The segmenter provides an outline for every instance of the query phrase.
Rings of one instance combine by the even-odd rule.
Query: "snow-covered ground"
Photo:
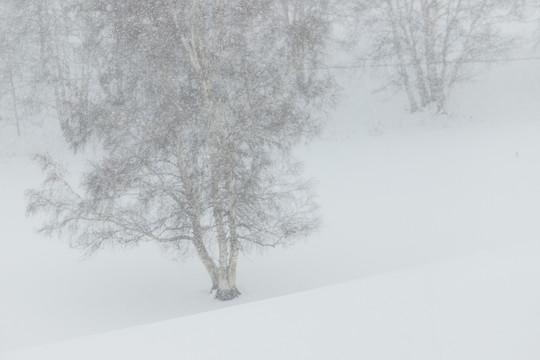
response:
[[[4,354],[4,360],[53,359],[57,360],[86,359],[268,359],[323,359],[422,360],[445,359],[476,360],[481,359],[500,360],[507,359],[534,360],[540,358],[540,293],[538,285],[540,281],[540,243],[502,248],[427,265],[290,295],[181,318],[54,344],[23,351]]]
[[[242,298],[222,304],[211,297],[206,273],[195,258],[182,263],[165,260],[157,249],[145,246],[131,251],[106,251],[85,262],[61,240],[42,238],[33,232],[40,219],[27,219],[24,214],[24,190],[41,184],[40,172],[24,155],[26,151],[44,148],[79,169],[81,160],[68,154],[54,125],[45,122],[43,130],[26,130],[24,138],[14,139],[5,129],[1,129],[0,190],[0,354],[0,359],[72,358],[153,357],[215,358],[220,349],[239,358],[351,358],[386,359],[540,359],[540,242],[540,71],[536,62],[493,67],[476,83],[462,85],[453,95],[450,115],[433,119],[426,114],[410,116],[399,96],[383,102],[380,95],[370,95],[373,79],[349,76],[343,103],[331,114],[328,129],[321,139],[298,150],[298,154],[306,163],[306,174],[316,180],[324,226],[312,238],[293,247],[248,256],[240,262],[238,280]],[[174,318],[178,319],[16,353],[7,351]],[[220,310],[185,316],[226,307]]]

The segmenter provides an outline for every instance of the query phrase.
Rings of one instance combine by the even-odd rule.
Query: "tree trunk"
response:
[[[227,186],[229,193],[229,210],[227,218],[228,222],[229,233],[230,251],[228,265],[228,281],[230,286],[232,286],[233,294],[236,297],[241,294],[236,287],[236,271],[239,252],[239,245],[236,218],[236,198],[230,175],[227,178]]]
[[[212,287],[210,292],[212,292],[218,288],[218,270],[216,265],[209,253],[203,241],[203,230],[201,225],[199,201],[197,197],[192,194],[196,193],[192,187],[185,168],[184,148],[184,144],[183,140],[184,136],[184,130],[182,126],[180,126],[178,131],[177,144],[177,164],[181,179],[184,186],[188,190],[186,191],[191,207],[189,211],[190,215],[190,219],[193,231],[193,244],[201,261],[205,267],[212,281]]]
[[[435,36],[437,21],[439,14],[438,1],[433,0],[429,3],[425,0],[420,1],[423,21],[424,44],[425,48],[426,63],[429,91],[430,89],[430,101],[439,104],[442,92],[442,86],[440,77],[438,76],[437,65],[437,59],[435,53],[435,45],[436,41]]]
[[[230,279],[236,277],[236,274],[233,275],[230,270],[227,270],[223,278],[220,275],[219,281],[218,288],[216,292],[215,298],[222,301],[227,301],[232,300],[236,298],[241,295],[240,291],[237,289],[236,284],[231,283]]]
[[[393,41],[399,65],[399,72],[402,83],[407,95],[409,101],[410,107],[410,112],[416,112],[418,109],[418,104],[415,97],[410,81],[409,74],[407,68],[408,64],[406,64],[401,43],[401,39],[399,35],[398,26],[398,21],[396,17],[395,10],[390,0],[387,0],[387,4],[389,13],[388,14],[392,25]]]
[[[223,213],[219,210],[215,210],[214,215],[216,223],[219,249],[218,287],[215,298],[223,301],[231,300],[241,295],[236,286],[236,264],[237,252],[235,255],[234,251],[229,252],[223,221]],[[234,256],[234,263],[230,261],[233,254]]]
[[[220,268],[218,279],[218,287],[216,293],[215,298],[222,301],[228,301],[238,297],[242,293],[237,289],[236,284],[236,264],[234,267],[230,267]]]
[[[418,54],[417,47],[417,42],[412,15],[414,10],[413,8],[414,4],[412,1],[408,5],[405,1],[404,7],[406,5],[405,12],[403,12],[399,3],[396,4],[397,17],[397,21],[403,35],[403,39],[406,44],[406,50],[412,58],[412,62],[411,65],[414,69],[413,73],[415,78],[415,83],[417,91],[420,97],[421,108],[423,108],[427,105],[429,96],[427,89],[426,80],[422,66],[422,62]],[[413,107],[411,102],[411,108]]]
[[[192,222],[194,225],[194,239],[193,243],[196,249],[198,255],[201,261],[205,267],[212,281],[212,285],[211,292],[218,289],[218,282],[219,284],[218,275],[218,270],[216,265],[210,256],[202,240],[202,233],[198,219],[194,220],[192,218]]]
[[[209,114],[210,130],[209,128],[210,150],[210,200],[212,205],[219,253],[217,270],[211,273],[213,284],[212,290],[216,290],[215,298],[224,301],[231,300],[241,295],[236,286],[236,257],[234,261],[234,266],[230,266],[230,256],[237,256],[232,245],[229,253],[229,246],[230,240],[225,230],[224,217],[225,210],[222,205],[219,192],[222,181],[218,164],[219,160],[218,156],[220,152],[222,143],[219,138],[219,133],[217,123],[219,118],[218,109],[212,97],[212,85],[208,75],[210,71],[208,67],[209,60],[207,56],[206,42],[202,41],[196,32],[195,27],[192,23],[188,30],[179,37],[189,57],[189,61],[198,76],[205,106]],[[175,17],[175,25],[180,28],[178,21]]]
[[[19,118],[17,105],[17,101],[15,89],[12,72],[10,70],[9,75],[10,83],[12,96],[13,100],[13,106],[14,114],[16,122],[17,134],[19,136],[21,135],[20,131]]]

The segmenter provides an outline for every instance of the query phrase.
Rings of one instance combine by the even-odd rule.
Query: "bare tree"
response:
[[[84,138],[84,121],[81,117],[88,102],[90,73],[89,56],[84,50],[82,27],[84,25],[79,16],[80,5],[79,0],[22,0],[18,1],[6,0],[0,6],[2,13],[0,28],[0,44],[3,50],[0,56],[0,94],[10,98],[10,107],[17,126],[17,130],[20,135],[20,124],[29,113],[38,112],[46,107],[53,107],[56,111],[66,138],[75,146],[77,139]]]
[[[406,93],[412,113],[434,103],[438,112],[446,112],[448,99],[456,82],[470,78],[473,72],[467,65],[477,62],[489,62],[510,49],[514,39],[505,36],[500,27],[500,23],[508,19],[510,11],[515,12],[518,2],[510,0],[386,0],[378,2],[368,2],[359,12],[366,26],[368,47],[370,65],[395,67],[396,78],[391,81],[402,88]]]
[[[95,95],[89,110],[94,120],[90,134],[101,143],[107,155],[93,164],[83,177],[81,194],[66,181],[64,171],[47,155],[36,156],[47,175],[43,189],[29,191],[28,213],[46,212],[51,216],[41,230],[47,234],[68,230],[72,245],[91,252],[110,244],[133,246],[145,241],[159,244],[166,249],[182,253],[193,250],[207,269],[218,300],[230,300],[240,295],[236,285],[236,270],[239,253],[257,247],[273,247],[309,234],[318,224],[309,184],[299,178],[300,166],[291,159],[290,151],[296,144],[317,134],[319,124],[312,112],[326,104],[333,81],[320,67],[329,28],[323,4],[317,2],[253,0],[215,1],[94,1],[87,2],[86,12],[93,37],[85,42],[92,45],[91,52],[99,66],[100,96]]]
[[[2,50],[0,57],[0,100],[9,99],[9,105],[5,108],[10,108],[12,116],[15,121],[18,136],[21,134],[21,111],[20,106],[23,99],[31,96],[32,85],[33,81],[28,75],[34,71],[36,58],[34,54],[37,36],[37,29],[33,20],[34,11],[32,0],[14,1],[9,0],[2,3],[0,8],[2,12],[0,28],[0,46]]]
[[[65,137],[76,151],[79,144],[85,143],[88,132],[87,108],[89,104],[90,84],[93,76],[90,61],[89,50],[85,43],[86,27],[81,15],[84,1],[76,0],[27,0],[35,3],[35,20],[37,24],[39,37],[37,46],[39,57],[37,62],[40,70],[34,74],[35,80],[51,94],[48,100],[52,102]]]

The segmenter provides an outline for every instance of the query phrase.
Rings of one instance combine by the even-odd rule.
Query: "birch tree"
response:
[[[39,70],[33,77],[50,93],[49,100],[53,105],[62,130],[66,139],[72,146],[76,150],[79,145],[84,143],[88,134],[88,124],[90,120],[85,117],[91,114],[86,110],[89,105],[90,84],[93,74],[89,61],[91,60],[85,41],[87,28],[82,16],[84,2],[79,0],[29,0],[34,2],[36,10],[34,15],[38,30],[39,37],[37,45]]]
[[[36,113],[48,107],[55,109],[66,138],[76,147],[77,142],[83,142],[86,119],[81,119],[86,112],[85,108],[88,102],[90,73],[89,58],[84,50],[82,28],[84,24],[79,15],[81,5],[79,0],[22,0],[18,1],[6,0],[0,6],[2,12],[0,28],[0,44],[2,51],[0,58],[0,94],[9,99],[9,108],[5,102],[2,107],[11,109],[11,116],[15,119],[18,133],[20,134],[20,123],[27,120],[27,115],[32,112]]]
[[[36,156],[46,175],[44,187],[28,192],[28,210],[30,214],[44,212],[51,216],[41,229],[46,235],[67,230],[71,245],[90,253],[109,245],[134,246],[142,242],[151,242],[178,253],[195,252],[208,273],[217,299],[229,300],[241,295],[235,282],[239,254],[255,248],[274,247],[308,235],[319,225],[309,183],[299,177],[301,167],[289,155],[295,145],[316,135],[320,125],[313,112],[327,105],[332,85],[331,78],[321,68],[329,28],[324,5],[318,2],[253,0],[213,1],[188,1],[158,0],[137,2],[125,1],[88,1],[85,13],[90,27],[93,61],[99,64],[100,95],[95,95],[89,109],[94,120],[89,136],[101,143],[106,155],[92,164],[82,178],[81,192],[66,180],[65,172],[50,156]]]
[[[366,6],[362,7],[361,16],[366,25],[369,45],[368,58],[372,64],[394,68],[396,77],[390,81],[405,90],[412,112],[434,105],[438,113],[447,112],[447,102],[456,83],[470,78],[474,73],[470,64],[493,61],[510,49],[513,39],[506,37],[500,27],[500,23],[508,19],[508,15],[518,5],[516,1],[488,0],[385,0],[378,2],[367,2]]]
[[[18,135],[21,136],[21,124],[22,120],[21,107],[22,99],[30,99],[33,81],[28,74],[34,72],[36,59],[34,55],[37,36],[37,29],[33,21],[34,9],[32,0],[12,1],[3,1],[0,7],[1,14],[0,19],[0,46],[2,50],[0,54],[0,100],[4,100],[2,109],[9,109],[9,113],[4,113],[4,117],[14,119]]]

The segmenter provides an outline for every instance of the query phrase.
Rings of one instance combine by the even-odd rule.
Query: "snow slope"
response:
[[[346,310],[361,326],[344,319],[342,324],[332,322],[332,310],[315,312],[322,322],[344,328],[337,333],[322,329],[313,337],[320,347],[326,346],[318,336],[356,336],[361,351],[369,351],[369,332],[378,329],[373,336],[389,331],[384,351],[395,348],[441,343],[425,349],[446,349],[451,352],[467,345],[479,351],[492,339],[511,338],[511,344],[524,345],[515,352],[538,354],[528,341],[536,332],[536,275],[540,264],[537,249],[514,250],[540,239],[540,140],[540,74],[536,62],[491,68],[482,81],[461,86],[453,98],[454,114],[432,120],[428,114],[408,116],[404,100],[399,97],[386,101],[370,93],[375,80],[350,76],[343,104],[331,116],[329,128],[322,139],[298,150],[298,154],[306,163],[306,174],[316,180],[324,226],[312,238],[291,248],[251,255],[241,260],[238,277],[242,298],[229,303],[215,302],[208,293],[209,282],[202,266],[194,259],[179,263],[165,260],[155,248],[145,246],[131,251],[104,251],[88,261],[81,261],[77,252],[69,249],[63,241],[38,237],[33,229],[40,220],[24,217],[24,190],[42,182],[39,170],[24,156],[29,150],[47,149],[77,170],[83,165],[80,157],[69,156],[53,123],[45,123],[44,130],[26,130],[21,142],[2,129],[0,171],[0,353],[51,342],[234,306],[230,309],[177,320],[188,322],[181,334],[196,322],[220,314],[244,313],[245,327],[233,325],[234,332],[254,326],[251,311],[263,311],[279,320],[280,307],[288,302],[284,297],[263,303],[261,310],[251,302],[361,278],[365,279],[318,293],[305,293],[291,299],[291,306],[306,307],[319,296],[338,307],[360,304],[356,311]],[[513,274],[494,257],[485,273],[473,258],[467,266],[432,267],[396,273],[396,279],[373,275],[499,247],[516,251],[515,260],[504,258],[516,265],[530,264]],[[314,325],[303,318],[313,316],[309,306],[296,317],[288,312],[281,314],[299,322],[290,340],[278,336],[274,341],[275,351],[286,351],[296,337],[306,342]],[[264,335],[286,333],[285,322],[258,330]],[[426,340],[432,312],[438,327],[438,340]],[[429,284],[439,290],[435,299],[423,289],[429,272],[437,274]],[[487,337],[481,337],[484,321],[487,327],[500,329]],[[419,327],[420,338],[406,329]],[[224,325],[228,322],[218,316],[214,322]],[[436,307],[425,314],[423,304]],[[465,301],[473,291],[472,304]],[[183,336],[173,334],[169,335],[179,341]],[[484,340],[476,344],[472,335]],[[529,289],[518,278],[528,281]]]
[[[540,358],[540,268],[537,263],[540,255],[540,244],[536,243],[507,247],[377,276],[290,295],[181,318],[12,353],[5,353],[2,360],[53,359],[57,360],[86,359],[270,359],[360,359],[381,360],[488,359],[492,360],[507,359],[533,360]]]

